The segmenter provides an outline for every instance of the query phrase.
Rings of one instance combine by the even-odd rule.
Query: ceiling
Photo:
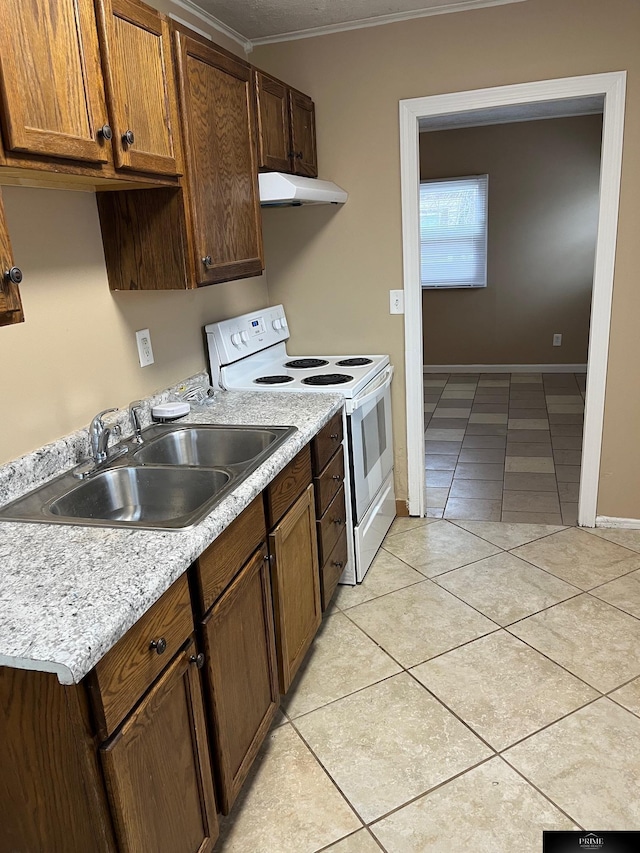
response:
[[[204,13],[205,19],[243,44],[251,46],[258,44],[301,38],[325,33],[371,26],[426,16],[526,1],[522,0],[310,0],[220,0],[174,0],[178,6],[197,12]]]

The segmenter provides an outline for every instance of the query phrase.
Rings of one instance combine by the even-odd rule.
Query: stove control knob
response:
[[[272,321],[272,325],[274,329],[274,330],[279,331],[282,327],[281,320],[278,318]]]
[[[239,348],[241,343],[241,334],[236,332],[231,335],[231,342],[234,346]]]
[[[242,331],[241,334],[241,342],[248,345],[249,341],[249,335],[247,331]]]

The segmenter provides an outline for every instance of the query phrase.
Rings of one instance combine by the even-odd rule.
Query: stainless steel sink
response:
[[[206,515],[296,431],[296,427],[279,427],[191,425],[153,425],[142,432],[143,441],[141,445],[128,440],[115,447],[113,458],[79,481],[78,474],[87,475],[87,466],[67,472],[0,509],[0,520],[100,526],[174,530],[189,527],[204,519]]]
[[[211,467],[235,465],[248,462],[270,450],[282,437],[283,427],[274,429],[253,427],[193,426],[178,427],[155,438],[147,439],[140,449],[134,453],[134,460],[140,464]]]
[[[66,494],[49,504],[48,511],[55,516],[84,520],[97,520],[120,523],[135,523],[176,527],[186,527],[201,512],[202,508],[207,507],[230,481],[232,475],[228,472],[209,469],[178,468],[174,469],[143,467],[119,467],[109,470],[105,470],[75,487]]]

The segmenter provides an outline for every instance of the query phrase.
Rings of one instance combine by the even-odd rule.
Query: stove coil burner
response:
[[[318,386],[338,385],[347,383],[353,380],[353,376],[345,374],[332,373],[334,374],[321,374],[316,376],[312,376],[302,379],[302,383],[307,385]]]
[[[297,359],[285,363],[285,367],[297,369],[307,369],[325,366],[329,363],[327,360],[319,358],[303,358]]]
[[[352,367],[363,366],[374,363],[372,359],[364,357],[355,357],[343,359],[335,363],[337,366],[346,367]]]
[[[293,377],[286,375],[271,375],[269,376],[265,376],[254,379],[255,383],[269,385],[284,384],[293,381]]]

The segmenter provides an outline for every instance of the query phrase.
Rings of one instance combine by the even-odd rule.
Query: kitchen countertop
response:
[[[56,673],[61,684],[77,684],[188,567],[267,485],[344,404],[342,394],[290,393],[282,396],[268,392],[219,392],[213,403],[181,419],[178,423],[192,423],[297,426],[297,431],[225,499],[198,525],[181,531],[156,531],[0,521],[0,665]],[[48,469],[48,476],[63,472]],[[5,499],[15,496],[5,490]]]

